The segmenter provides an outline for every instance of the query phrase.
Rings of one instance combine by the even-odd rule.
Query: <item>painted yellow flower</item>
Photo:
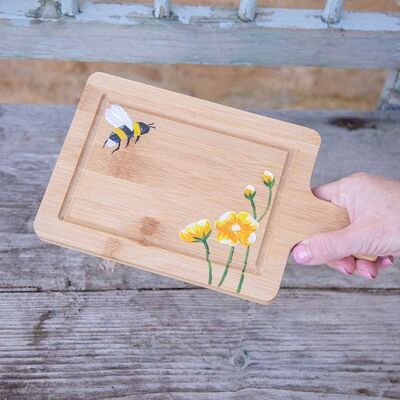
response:
[[[180,230],[179,235],[182,240],[189,243],[194,242],[204,241],[210,236],[212,229],[211,222],[207,219],[202,219],[192,223],[186,226],[184,229]]]
[[[275,179],[274,175],[269,171],[267,170],[265,170],[263,174],[263,180],[265,185],[271,187],[274,185]]]
[[[244,195],[247,199],[251,198],[255,196],[256,192],[255,187],[250,184],[248,185],[247,185],[244,191]]]
[[[215,224],[215,226],[218,232],[217,239],[220,243],[234,246],[239,243],[246,246],[253,244],[256,240],[256,231],[259,225],[257,221],[247,212],[243,211],[236,213],[232,211],[228,211],[221,215]]]

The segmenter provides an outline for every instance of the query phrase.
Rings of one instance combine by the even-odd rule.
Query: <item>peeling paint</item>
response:
[[[40,0],[37,7],[29,10],[26,14],[27,17],[35,18],[52,19],[56,19],[60,17],[62,13],[61,10],[61,5],[59,1],[49,0]]]
[[[25,17],[39,19],[58,19],[65,16],[70,17],[78,13],[79,9],[78,0],[22,0],[18,1],[8,0],[2,0],[1,2],[0,15],[11,15],[14,17]]]
[[[322,10],[316,9],[298,9],[258,8],[256,21],[247,23],[261,28],[272,29],[325,30],[335,30],[369,32],[400,32],[400,14],[391,13],[344,12],[339,23],[329,26],[321,20]],[[75,15],[75,19],[79,21],[95,21],[119,24],[135,25],[154,18],[152,5],[135,4],[122,4],[94,3],[90,1],[80,0],[80,13]],[[175,17],[167,22],[172,23],[177,20],[183,24],[189,24],[196,19],[212,19],[220,29],[226,30],[241,24],[235,9],[226,9],[200,6],[173,5],[172,11]],[[47,10],[45,14],[49,18],[54,18],[54,11],[62,17],[72,6],[74,0],[39,0],[11,0],[1,0],[0,17],[14,19],[24,17],[27,10],[52,6],[53,14]],[[37,18],[46,19],[43,15],[36,15]],[[206,20],[200,22],[206,25]]]
[[[345,13],[339,23],[329,28],[321,19],[321,10],[277,9],[259,9],[255,22],[241,23],[234,9],[203,7],[176,6],[171,19],[159,21],[153,15],[153,7],[136,4],[90,4],[82,0],[80,13],[73,18],[65,17],[45,20],[26,17],[20,6],[11,7],[8,0],[1,0],[6,2],[8,14],[1,7],[0,14],[0,24],[2,32],[0,39],[0,58],[30,58],[71,60],[152,63],[178,63],[261,65],[267,66],[280,65],[308,65],[355,68],[374,68],[399,69],[400,54],[399,50],[400,14],[353,12]],[[137,24],[141,29],[126,29]],[[59,46],[67,38],[68,46]],[[230,46],[217,46],[228,41]],[[376,56],[371,57],[371,48]],[[175,51],[170,51],[172,44]]]
[[[343,12],[340,22],[328,28],[326,23],[321,20],[322,10],[317,10],[281,9],[278,8],[274,9],[259,9],[258,16],[255,22],[256,26],[268,28],[295,29],[302,28],[312,30],[321,30],[330,29],[360,31],[399,31],[400,25],[400,18],[399,14],[383,14],[355,12]]]
[[[177,5],[172,8],[173,12],[177,17],[180,22],[184,24],[189,24],[192,18],[210,18],[214,13],[214,8],[207,6],[193,6]]]
[[[76,17],[77,20],[87,20],[85,21],[98,20],[108,22],[126,24],[135,24],[141,22],[133,20],[136,17],[146,17],[153,18],[153,8],[150,6],[139,4],[96,4],[88,2],[84,2],[81,6],[80,12]]]

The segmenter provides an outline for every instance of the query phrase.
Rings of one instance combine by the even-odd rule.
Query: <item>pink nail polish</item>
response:
[[[343,266],[339,266],[341,267],[338,267],[338,270],[343,273],[347,275],[352,275],[353,271],[351,271],[345,270],[347,269]]]
[[[311,256],[306,246],[301,244],[297,246],[296,246],[293,251],[293,257],[296,262],[300,264],[306,264],[311,261]]]
[[[358,269],[357,271],[359,275],[360,275],[369,279],[375,279],[376,277],[376,275],[374,275],[370,272],[367,270],[360,270]]]
[[[391,256],[386,256],[388,257],[383,257],[380,262],[380,266],[383,267],[387,267],[392,265],[394,261],[394,258]]]

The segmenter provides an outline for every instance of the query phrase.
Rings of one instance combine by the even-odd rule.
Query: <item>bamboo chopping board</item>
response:
[[[348,222],[345,210],[312,196],[309,183],[320,142],[319,133],[308,128],[242,111],[101,73],[95,73],[88,80],[34,224],[35,231],[41,239],[63,246],[261,303],[271,302],[277,294],[290,250],[296,243],[313,234],[344,227]]]

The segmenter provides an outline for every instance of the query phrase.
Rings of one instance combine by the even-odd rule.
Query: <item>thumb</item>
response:
[[[355,227],[351,225],[344,229],[315,235],[297,244],[292,251],[293,258],[297,263],[311,265],[329,263],[360,252],[358,236]]]

